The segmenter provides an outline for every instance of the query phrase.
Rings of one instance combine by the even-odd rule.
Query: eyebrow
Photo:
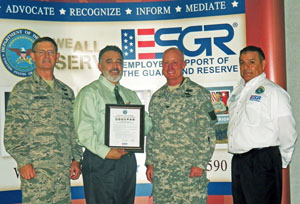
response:
[[[109,58],[104,61],[112,61],[113,59],[114,58]],[[119,58],[117,59],[115,60],[117,61],[123,61],[123,59]]]

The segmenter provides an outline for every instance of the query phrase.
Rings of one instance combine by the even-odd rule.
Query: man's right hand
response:
[[[36,177],[36,174],[34,169],[32,165],[33,164],[28,164],[26,165],[25,165],[19,168],[19,171],[21,175],[21,177],[27,180],[29,180]]]
[[[125,155],[129,153],[127,152],[123,149],[121,149],[111,148],[109,152],[108,153],[105,158],[108,159],[112,159],[116,160],[120,159],[123,155]]]
[[[152,183],[153,179],[153,166],[152,165],[148,165],[147,167],[146,174],[147,180]]]

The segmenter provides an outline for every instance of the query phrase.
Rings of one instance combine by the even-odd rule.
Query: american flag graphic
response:
[[[124,59],[132,59],[130,60],[137,59],[141,60],[146,59],[161,59],[162,57],[162,52],[158,51],[156,45],[154,38],[155,33],[155,29],[153,28],[149,28],[147,29],[123,29],[121,30],[122,46],[122,50],[124,55]]]
[[[216,101],[216,93],[217,93],[221,95],[220,100],[221,101],[225,104],[226,107],[227,105],[227,101],[229,96],[229,92],[227,91],[221,91],[219,92],[211,92],[211,100],[212,102]]]

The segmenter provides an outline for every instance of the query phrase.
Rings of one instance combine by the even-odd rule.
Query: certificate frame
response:
[[[128,152],[139,153],[144,153],[144,112],[145,108],[144,105],[132,105],[128,104],[124,105],[116,104],[106,104],[105,111],[105,145],[112,148],[119,148],[123,149]]]

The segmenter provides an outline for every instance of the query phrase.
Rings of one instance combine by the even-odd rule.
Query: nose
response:
[[[244,63],[242,66],[243,70],[249,70],[250,66],[248,63]]]
[[[167,66],[168,69],[172,69],[173,67],[173,63],[168,63]]]
[[[122,67],[122,63],[118,61],[113,61],[112,63],[112,67],[115,68],[121,68]]]
[[[113,62],[113,67],[118,67],[119,63],[118,65],[118,62]]]
[[[50,56],[50,53],[48,52],[44,52],[44,56]]]

